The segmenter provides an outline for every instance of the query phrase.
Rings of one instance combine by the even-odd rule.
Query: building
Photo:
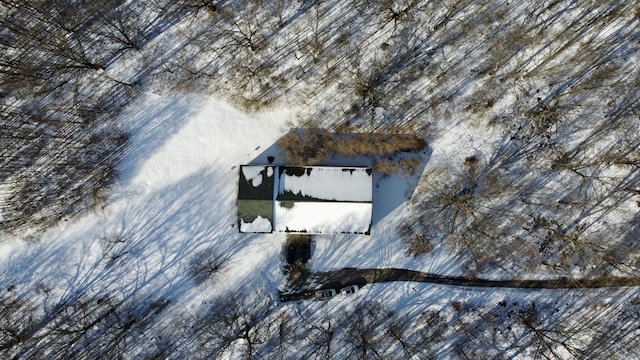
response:
[[[275,232],[321,234],[349,233],[354,234],[369,234],[371,226],[372,208],[372,172],[371,168],[351,167],[331,167],[313,166],[307,167],[285,166],[262,166],[246,165],[240,167],[238,206],[238,223],[240,232],[251,233],[264,233]]]

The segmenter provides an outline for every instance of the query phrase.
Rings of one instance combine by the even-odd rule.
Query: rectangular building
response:
[[[344,233],[369,234],[371,225],[372,209],[372,169],[357,167],[333,167],[311,166],[306,167],[286,166],[281,167],[265,166],[241,166],[240,191],[238,199],[240,232],[276,232],[322,234]],[[256,200],[248,198],[246,186],[255,187],[254,183],[262,187],[259,207],[246,202]],[[271,191],[272,212],[266,211],[267,195]],[[265,231],[270,225],[271,231]]]

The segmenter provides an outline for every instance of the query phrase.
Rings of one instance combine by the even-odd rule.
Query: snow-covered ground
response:
[[[417,175],[374,176],[371,235],[314,235],[308,270],[318,272],[350,268],[401,268],[443,275],[474,275],[464,268],[465,254],[442,237],[433,239],[433,250],[421,257],[409,256],[398,227],[416,220],[414,200],[448,186],[456,196],[478,185],[479,191],[472,217],[487,220],[475,235],[487,234],[481,244],[496,278],[512,273],[546,278],[573,274],[599,276],[602,270],[578,265],[595,252],[573,254],[571,250],[598,249],[602,239],[614,238],[601,263],[627,261],[614,271],[636,277],[638,262],[626,256],[626,249],[637,249],[638,207],[637,187],[637,130],[637,81],[627,79],[637,72],[637,13],[614,14],[622,5],[567,1],[527,3],[454,1],[392,4],[390,9],[336,0],[317,4],[274,1],[269,11],[244,2],[220,2],[225,12],[205,8],[166,20],[162,8],[131,1],[123,3],[151,20],[141,50],[117,56],[97,75],[133,87],[141,84],[141,94],[119,114],[116,122],[130,136],[108,202],[90,213],[66,218],[31,241],[15,233],[0,240],[0,329],[26,326],[16,345],[3,331],[12,358],[73,357],[75,344],[91,349],[114,344],[117,353],[105,358],[214,358],[377,358],[632,358],[638,355],[640,296],[637,288],[560,290],[468,288],[409,282],[366,285],[355,294],[326,301],[277,302],[277,291],[284,283],[285,234],[243,234],[238,231],[236,202],[240,164],[266,164],[268,155],[285,164],[275,144],[296,123],[370,131],[401,129],[429,138]],[[332,157],[322,165],[373,166],[372,158],[343,159]],[[448,219],[440,207],[418,220],[426,225]],[[529,269],[527,261],[547,256],[549,262]],[[97,321],[83,313],[104,306]],[[596,161],[600,153],[617,146],[603,162]],[[533,253],[521,262],[508,255]],[[554,235],[561,245],[541,240]],[[68,353],[47,353],[58,346]],[[248,175],[256,187],[261,179]]]
[[[254,115],[248,115],[217,99],[204,96],[176,94],[161,96],[149,94],[122,114],[122,121],[131,128],[131,139],[117,186],[108,205],[103,209],[82,218],[66,221],[44,234],[42,244],[14,243],[12,249],[4,243],[2,266],[20,271],[13,261],[24,263],[24,256],[41,247],[37,254],[62,251],[65,256],[45,257],[50,261],[60,261],[59,265],[53,266],[47,262],[47,276],[38,280],[42,282],[58,282],[68,276],[57,273],[70,271],[75,275],[76,267],[67,268],[64,264],[88,267],[87,272],[103,256],[104,246],[100,239],[118,233],[129,256],[137,257],[151,272],[163,277],[175,276],[190,254],[203,247],[213,247],[234,253],[251,254],[252,250],[245,248],[256,242],[272,243],[268,251],[279,253],[280,239],[272,236],[258,237],[239,234],[236,225],[237,218],[235,206],[239,165],[250,162],[267,147],[272,145],[286,129],[285,124],[293,115],[293,110],[287,109]],[[245,268],[245,261],[261,261],[250,256],[240,256],[239,269]],[[168,264],[167,256],[171,259],[169,268],[162,268]],[[119,278],[125,284],[129,279]]]
[[[19,242],[3,242],[1,267],[22,273],[19,263],[37,267],[24,273],[41,274],[37,282],[55,283],[78,275],[79,268],[89,272],[98,271],[98,264],[106,256],[107,238],[118,237],[120,252],[126,253],[120,261],[130,257],[144,266],[147,272],[172,283],[183,276],[190,256],[205,248],[215,248],[231,257],[230,287],[244,274],[252,278],[252,270],[263,267],[268,269],[274,290],[281,279],[279,275],[282,258],[283,234],[248,235],[238,233],[236,202],[239,165],[255,161],[259,155],[265,157],[263,149],[271,147],[288,129],[286,125],[295,115],[295,109],[274,110],[264,113],[247,114],[214,97],[185,94],[170,94],[162,96],[147,94],[122,114],[122,121],[132,130],[121,174],[107,206],[87,216],[66,221],[42,235],[43,241],[35,244]],[[445,255],[415,261],[405,255],[395,230],[404,213],[410,185],[406,179],[400,177],[376,177],[373,213],[374,223],[371,236],[345,235],[316,236],[316,245],[310,265],[313,270],[331,270],[346,267],[398,267],[447,274],[459,274]],[[28,255],[45,257],[44,269],[25,260]],[[129,284],[129,278],[116,271],[114,282]],[[443,137],[445,142],[454,142],[458,134],[450,131],[451,139]],[[252,256],[263,251],[261,257]],[[133,272],[127,276],[140,276]],[[57,256],[42,256],[49,253]]]
[[[3,285],[16,287],[13,291],[27,294],[40,288],[47,288],[47,299],[72,302],[80,294],[109,294],[151,301],[170,301],[172,310],[166,312],[155,331],[166,332],[172,317],[179,318],[178,314],[197,312],[220,294],[264,287],[271,298],[285,279],[281,273],[285,234],[240,234],[237,229],[235,203],[239,165],[253,160],[287,131],[285,123],[294,115],[294,110],[284,109],[249,115],[213,97],[185,94],[155,95],[149,94],[126,111],[122,118],[133,130],[123,173],[107,207],[84,217],[69,220],[46,232],[41,243],[3,242],[0,261]],[[406,203],[398,200],[384,202],[390,197],[399,197],[406,202],[411,183],[400,177],[376,178],[374,189],[375,222],[370,235],[316,235],[309,268],[313,271],[335,270],[345,267],[377,268],[392,267],[419,270],[439,274],[460,275],[459,263],[443,248],[418,260],[407,256],[395,230],[405,214]],[[323,313],[350,312],[360,302],[381,301],[385,308],[406,319],[428,311],[441,312],[442,320],[456,316],[451,302],[481,304],[483,309],[471,310],[463,322],[471,326],[503,301],[516,308],[551,297],[567,303],[557,306],[563,309],[574,308],[581,300],[581,291],[542,290],[470,289],[415,283],[391,283],[366,286],[351,298],[343,298],[320,304],[311,301],[306,310],[321,318]],[[209,249],[227,258],[214,283],[196,284],[189,273],[198,254]],[[473,146],[463,139],[467,132],[449,131],[442,141],[447,144],[459,142],[460,153],[473,152]],[[624,292],[601,290],[605,298],[611,293],[613,304],[629,296]],[[454,348],[441,348],[433,353],[448,354]],[[516,348],[502,350],[504,354],[517,354]],[[294,309],[300,305],[290,304],[282,309]],[[433,143],[436,160],[439,143]]]

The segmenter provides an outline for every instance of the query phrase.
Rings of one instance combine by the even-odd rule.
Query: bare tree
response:
[[[37,358],[47,357],[58,358],[83,358],[106,359],[118,358],[121,354],[131,352],[134,339],[140,339],[145,329],[156,321],[156,315],[165,309],[169,302],[164,300],[149,302],[140,302],[133,299],[125,301],[106,296],[99,296],[81,295],[79,298],[57,303],[44,309],[44,313],[34,322],[30,323],[30,331],[37,335],[28,346],[22,346],[16,354],[17,357]]]
[[[589,343],[582,349],[582,353],[594,359],[633,358],[640,356],[640,331],[636,325],[640,318],[640,297],[636,296],[630,296],[630,297],[613,306],[606,304],[598,304],[596,309],[599,311],[596,317],[593,313],[585,314],[584,319],[581,326],[584,331],[592,331]]]
[[[243,3],[230,3],[223,7],[219,10],[220,18],[225,26],[223,26],[219,33],[223,40],[223,44],[220,50],[237,52],[239,50],[244,48],[253,52],[257,52],[265,49],[268,43],[267,35],[270,29],[264,27],[268,25],[262,17],[264,15],[262,11],[260,2],[255,0],[250,0]]]
[[[367,0],[360,5],[362,11],[369,11],[373,12],[373,15],[379,18],[380,27],[383,27],[392,22],[394,30],[398,29],[398,24],[412,19],[414,12],[420,9],[422,3],[418,0],[393,0],[373,1]]]
[[[193,13],[193,16],[197,16],[203,10],[207,12],[211,17],[215,17],[218,10],[217,0],[180,0],[175,3],[180,8],[185,9]]]
[[[200,251],[191,258],[189,262],[189,272],[195,282],[199,284],[208,280],[212,282],[224,267],[227,260],[227,257],[218,253],[215,249],[205,249]]]
[[[273,310],[274,303],[264,289],[248,295],[236,293],[229,293],[215,300],[210,309],[201,317],[196,320],[195,330],[203,352],[209,356],[219,356],[226,352],[233,352],[239,349],[243,358],[252,359],[256,357],[259,352],[259,346],[267,342],[272,336],[272,324],[266,320]]]
[[[310,343],[309,353],[316,359],[323,359],[327,360],[332,359],[338,349],[336,338],[339,329],[342,323],[342,320],[333,318],[332,315],[328,314],[326,307],[320,314],[319,316],[314,316],[311,318],[309,314],[298,314],[298,317],[304,320],[311,319],[310,321],[305,321],[306,340]]]
[[[36,313],[36,306],[27,300],[22,300],[10,295],[15,290],[15,286],[11,285],[7,290],[8,295],[0,297],[0,355],[4,358],[14,358],[22,349],[30,347],[32,343],[36,341],[37,337],[35,333],[36,325],[40,320]]]
[[[132,9],[116,9],[102,16],[99,22],[105,26],[99,30],[100,34],[110,41],[120,45],[118,51],[123,51],[129,49],[140,51],[143,43],[147,39],[142,28],[143,24],[141,24]]]
[[[576,329],[566,328],[561,324],[548,324],[540,319],[542,315],[534,302],[528,308],[522,309],[515,313],[517,318],[525,328],[535,354],[546,359],[550,359],[561,358],[561,349],[565,351],[575,358],[578,358],[584,355],[581,350],[581,346],[577,345],[578,338],[574,339],[574,335],[581,333],[585,329]]]
[[[388,325],[388,321],[391,315],[379,302],[373,301],[358,304],[353,314],[345,315],[353,320],[347,324],[344,335],[344,340],[347,345],[346,353],[348,358],[354,357],[360,359],[384,359],[389,343],[389,339],[385,329]]]
[[[440,316],[438,312],[434,310],[427,310],[418,317],[417,322],[407,317],[394,316],[389,322],[387,333],[391,340],[399,345],[405,358],[428,359],[435,358],[444,339],[444,335],[447,330],[447,325],[444,318]]]

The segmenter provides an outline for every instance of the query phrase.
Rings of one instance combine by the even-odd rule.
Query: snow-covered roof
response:
[[[363,234],[368,233],[370,229],[372,208],[371,203],[345,202],[296,202],[288,204],[284,204],[280,201],[276,202],[275,217],[275,231],[280,232],[300,232],[316,234],[346,233]]]
[[[273,228],[272,227],[272,223],[271,219],[266,219],[259,215],[252,221],[247,223],[240,217],[240,232],[247,233],[267,233],[272,232]]]
[[[274,172],[274,166],[266,166],[242,165],[240,169],[239,198],[244,199],[254,199],[269,200],[273,198],[274,182],[273,176]]]
[[[295,197],[310,198],[328,201],[372,202],[372,193],[371,168],[317,167],[283,167],[279,169],[278,194],[279,200],[287,195]]]
[[[337,233],[349,233],[368,234],[370,230],[372,211],[372,172],[371,168],[345,167],[304,167],[242,166],[240,176],[240,191],[238,199],[239,225],[241,232],[260,232]],[[270,212],[267,204],[271,204]]]
[[[368,233],[371,225],[372,201],[372,172],[370,168],[328,167],[282,167],[278,169],[276,206],[274,210],[275,218],[275,232],[330,233]]]
[[[274,166],[258,166],[248,165],[240,167],[239,190],[237,203],[238,211],[238,224],[240,232],[255,233],[267,233],[273,231],[273,202],[275,185]]]

